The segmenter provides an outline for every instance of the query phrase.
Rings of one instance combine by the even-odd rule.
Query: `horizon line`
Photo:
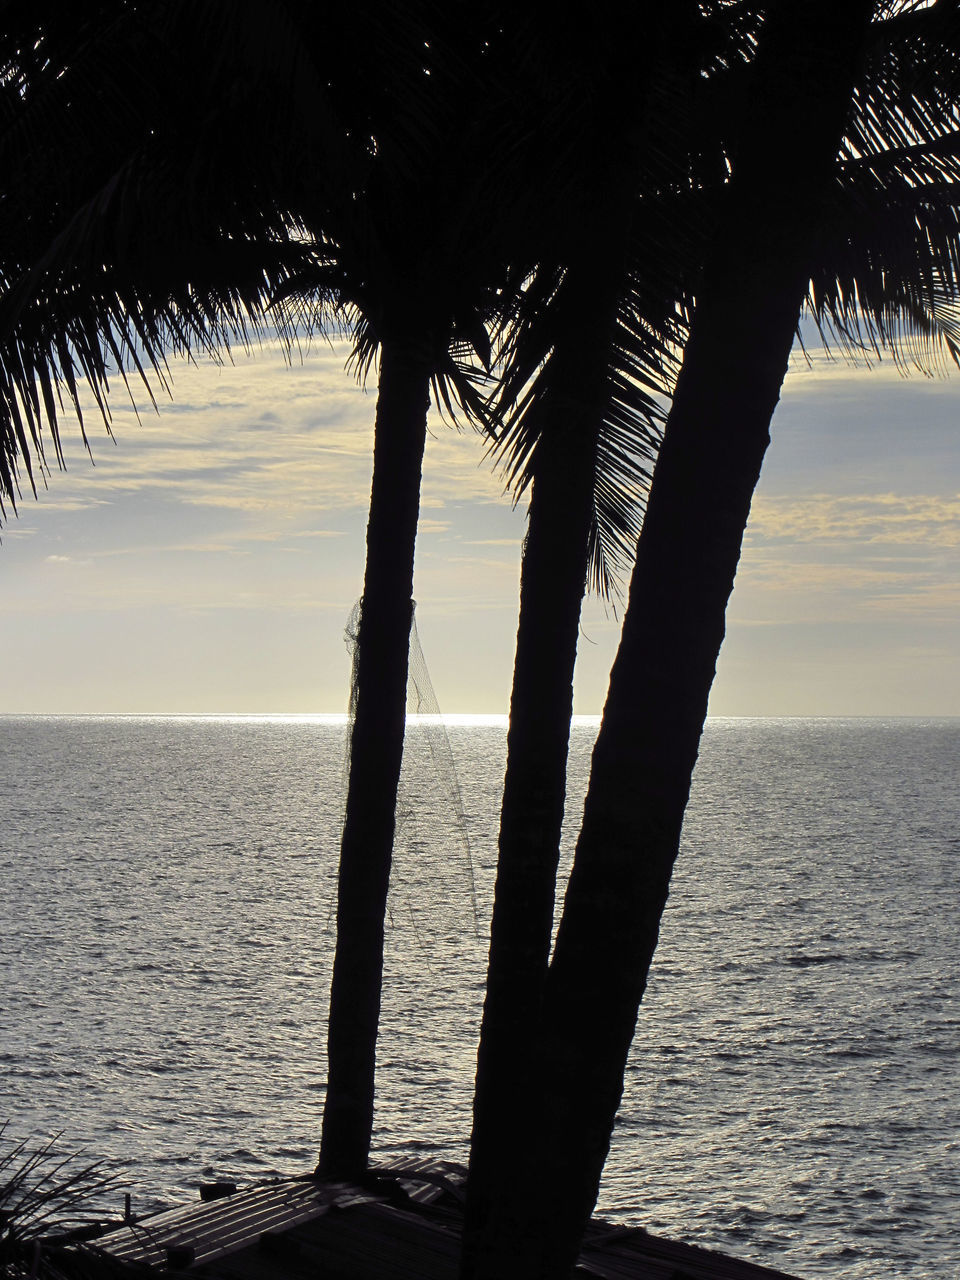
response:
[[[345,725],[350,721],[346,712],[197,712],[175,711],[0,711],[0,719],[88,719],[169,720],[264,722]],[[852,712],[715,714],[706,716],[706,721],[753,720],[839,720],[843,719],[922,720],[960,720],[960,713],[902,712],[879,712],[865,713]],[[452,726],[478,726],[509,727],[509,712],[442,712],[438,714],[407,713],[406,722],[413,725],[439,722]],[[602,713],[573,713],[571,724],[597,726],[602,722]]]

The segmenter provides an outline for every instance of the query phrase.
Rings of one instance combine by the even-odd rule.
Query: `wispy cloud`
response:
[[[228,368],[173,366],[174,400],[136,416],[116,398],[116,446],[89,421],[96,468],[91,467],[76,433],[66,432],[69,473],[54,475],[36,507],[28,498],[3,534],[5,643],[21,657],[8,670],[42,659],[51,684],[27,695],[13,679],[0,692],[0,707],[47,707],[339,707],[344,697],[342,621],[362,587],[365,524],[371,481],[375,385],[365,395],[343,369],[346,351],[317,346],[302,364],[288,367],[276,346]],[[866,710],[889,708],[890,671],[902,666],[902,644],[931,645],[925,678],[941,706],[943,686],[956,687],[955,655],[960,603],[960,458],[954,431],[960,380],[902,379],[890,361],[866,373],[815,355],[812,368],[790,373],[747,535],[721,668],[737,686],[728,710],[777,710],[780,688],[800,691],[788,708],[809,709],[801,688],[809,645],[822,645],[810,670],[818,692],[830,670],[833,690],[809,704],[820,710],[849,709],[847,689],[886,644],[890,652],[858,706]],[[437,689],[446,708],[504,709],[509,693],[525,510],[513,510],[479,437],[434,421],[427,443],[415,590]],[[585,709],[600,709],[617,637],[618,621],[587,601],[578,682]],[[82,699],[58,664],[66,627],[83,676]]]
[[[825,623],[874,619],[901,620],[910,616],[918,625],[936,620],[955,624],[960,616],[960,557],[953,546],[947,550],[933,546],[887,546],[880,550],[870,543],[858,553],[850,552],[849,545],[810,540],[750,546],[744,553],[733,598],[733,610],[738,622],[807,624],[813,620]]]
[[[79,558],[67,555],[52,554],[45,556],[45,564],[77,566],[83,567],[92,565],[93,561],[90,559]]]
[[[114,442],[89,423],[94,465],[93,469],[76,435],[66,431],[69,473],[52,475],[44,504],[54,510],[74,510],[123,495],[171,495],[182,505],[208,506],[263,517],[285,518],[368,506],[371,480],[376,392],[363,392],[343,369],[344,351],[317,347],[300,363],[289,365],[275,345],[229,366],[176,364],[173,369],[173,401],[158,399],[158,413],[146,408],[138,415],[122,403],[114,411]],[[427,444],[422,503],[426,511],[437,511],[451,501],[500,502],[503,485],[484,456],[483,442],[471,432],[460,433],[435,418]]]
[[[898,494],[890,492],[873,495],[846,495],[814,494],[802,497],[757,496],[751,511],[748,533],[751,542],[788,541],[794,543],[839,543],[917,545],[944,547],[960,547],[960,495],[946,498],[925,494]]]
[[[864,380],[882,381],[902,383],[906,380],[918,379],[927,384],[944,381],[959,372],[950,359],[935,355],[921,364],[915,361],[898,364],[889,352],[878,353],[866,346],[858,351],[852,348],[845,352],[838,347],[828,354],[816,339],[807,343],[805,350],[795,343],[790,359],[787,377],[791,390],[801,385],[805,379],[810,386],[816,380],[864,386]]]

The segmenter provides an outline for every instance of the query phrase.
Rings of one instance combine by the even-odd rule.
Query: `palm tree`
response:
[[[328,1082],[318,1174],[334,1179],[360,1178],[366,1168],[373,1128],[375,1058],[382,976],[384,927],[405,719],[407,665],[420,478],[431,384],[442,409],[461,408],[483,424],[489,416],[476,382],[491,359],[489,331],[509,304],[513,282],[527,274],[504,254],[503,227],[486,174],[470,162],[477,146],[495,144],[505,122],[490,116],[496,101],[479,93],[479,65],[490,56],[469,22],[451,37],[432,13],[428,39],[419,39],[420,78],[429,102],[426,127],[410,119],[407,88],[379,123],[369,182],[332,229],[344,275],[339,291],[362,317],[356,350],[362,364],[379,349],[380,371],[366,565],[358,640],[349,778],[338,887],[337,942],[331,991],[328,1043]],[[417,155],[410,161],[411,138],[417,140]]]
[[[310,134],[316,155],[327,157],[331,175],[320,170],[306,182],[288,176],[289,157],[276,165],[277,193],[268,205],[260,192],[255,203],[258,209],[265,207],[298,211],[305,232],[309,227],[319,258],[291,264],[291,257],[303,248],[298,236],[272,230],[285,255],[279,288],[284,295],[305,293],[310,299],[336,296],[340,307],[361,316],[357,350],[362,363],[380,349],[380,398],[377,413],[377,458],[368,542],[370,589],[364,588],[364,642],[367,649],[363,727],[355,738],[356,781],[352,777],[353,819],[349,815],[344,837],[345,856],[341,878],[340,931],[343,957],[339,956],[334,1001],[338,1015],[332,1017],[331,1040],[338,1040],[344,1051],[333,1070],[326,1119],[323,1163],[326,1173],[357,1173],[367,1160],[373,1097],[373,1065],[382,945],[382,899],[389,873],[393,802],[389,787],[402,748],[403,681],[423,428],[431,377],[447,378],[448,395],[471,402],[473,390],[469,369],[461,360],[470,350],[486,359],[485,320],[498,317],[506,304],[506,286],[496,284],[501,263],[515,264],[532,255],[527,242],[519,252],[516,237],[517,222],[490,214],[484,181],[471,175],[466,156],[459,168],[451,167],[453,125],[466,117],[474,130],[468,137],[487,137],[486,128],[479,126],[475,101],[466,111],[465,94],[443,76],[451,67],[473,66],[471,59],[479,58],[481,65],[490,56],[476,49],[486,46],[472,37],[454,58],[441,35],[429,41],[436,53],[425,54],[419,40],[393,40],[393,32],[387,28],[392,59],[379,52],[371,65],[396,71],[395,81],[388,79],[362,108],[348,104],[345,129],[329,103],[331,83],[336,82],[334,58],[307,77],[325,108],[315,133]],[[670,839],[677,835],[686,793],[681,777],[688,763],[691,769],[711,673],[707,674],[701,654],[696,665],[684,667],[693,692],[685,693],[672,679],[665,697],[651,696],[651,730],[637,737],[644,749],[623,758],[649,761],[654,776],[671,780],[670,805],[659,802],[652,815],[666,815],[673,824],[664,827],[654,848],[662,855],[649,906],[644,895],[651,880],[637,885],[631,857],[641,841],[650,835],[644,820],[630,816],[630,805],[617,797],[616,784],[629,780],[630,769],[617,770],[614,756],[624,750],[622,736],[634,731],[634,719],[641,717],[641,699],[634,674],[633,693],[624,694],[629,689],[630,653],[642,652],[635,637],[669,635],[647,650],[658,655],[666,684],[674,654],[669,643],[679,637],[681,655],[705,644],[693,645],[687,628],[701,615],[687,609],[687,597],[678,601],[678,587],[671,587],[667,568],[674,536],[681,562],[698,564],[690,529],[683,526],[693,510],[682,487],[691,467],[702,488],[710,479],[730,475],[731,494],[738,484],[739,506],[732,500],[717,510],[722,518],[717,526],[727,534],[727,563],[715,557],[701,567],[699,577],[690,570],[691,601],[699,590],[708,600],[701,608],[712,613],[713,630],[705,633],[706,648],[716,640],[716,610],[719,608],[722,629],[723,583],[715,581],[728,573],[727,592],[732,581],[729,552],[738,516],[743,515],[744,455],[749,452],[743,441],[749,433],[746,428],[734,432],[739,450],[713,477],[689,458],[685,441],[697,438],[693,408],[702,403],[696,399],[696,378],[709,368],[711,344],[720,341],[716,299],[735,273],[723,261],[723,253],[716,252],[713,268],[699,293],[699,314],[707,317],[698,323],[706,335],[689,346],[684,387],[693,379],[694,391],[684,390],[679,417],[675,409],[670,421],[682,426],[673,428],[666,463],[657,467],[660,508],[666,511],[653,521],[654,534],[644,533],[629,615],[632,621],[623,641],[625,657],[618,663],[597,755],[591,794],[602,800],[591,800],[578,854],[578,871],[569,895],[557,956],[547,981],[547,1026],[542,1039],[546,1063],[555,1047],[563,1060],[554,1065],[551,1088],[548,1093],[545,1116],[560,1114],[570,1105],[572,1080],[574,1098],[580,1083],[592,1067],[584,1066],[583,1046],[566,1036],[565,1016],[570,1009],[584,1012],[578,1000],[586,1000],[597,970],[585,968],[576,928],[582,927],[580,938],[601,927],[605,907],[602,884],[623,882],[634,891],[633,904],[640,902],[637,918],[645,918],[647,929],[641,944],[652,952],[660,906],[655,891],[666,891],[663,868],[669,860]],[[576,593],[576,609],[565,606],[567,619],[578,611],[585,576],[584,546],[587,540],[582,530],[585,509],[590,522],[591,504],[583,500],[584,487],[570,485],[570,466],[556,460],[555,435],[545,433],[541,445],[532,446],[536,460],[529,560],[524,566],[526,601],[552,597],[549,588],[539,597],[534,567],[540,531],[551,527],[540,511],[557,512],[556,502],[547,501],[552,489],[581,514],[578,521],[571,520],[569,561],[564,557]],[[597,279],[575,263],[567,269],[562,297],[570,301],[593,289],[589,303],[591,314],[599,304],[606,310],[607,323],[599,326],[589,399],[611,385],[608,375],[600,373],[602,349],[610,346],[610,332],[621,331],[626,290],[617,287],[617,252]],[[617,1090],[610,1082],[618,1069],[609,1063],[616,1058],[625,1025],[623,1002],[614,1009],[615,1049],[607,1052],[600,1096],[600,1119],[576,1117],[580,1127],[579,1147],[581,1155],[586,1144],[585,1180],[598,1176],[597,1154],[610,1135],[604,1135],[611,1099]],[[891,263],[878,268],[875,256],[868,264],[859,263],[858,288],[871,284],[867,267],[877,273],[876,294],[880,326],[885,322],[880,297],[892,282],[899,283],[898,314],[905,308],[919,321],[930,317],[929,292],[916,283],[916,273],[908,269],[891,275]],[[578,380],[570,373],[571,348],[573,344],[562,334],[546,344],[551,351],[542,403],[541,422],[570,400]],[[762,143],[755,140],[752,176],[747,160],[737,160],[737,181],[731,185],[731,202],[737,198],[747,210],[742,227],[727,212],[727,244],[747,255],[750,204],[742,192],[756,190],[762,179],[762,167],[756,159],[756,147],[771,143],[777,132],[771,126]],[[134,318],[145,316],[151,324],[159,324],[155,297],[142,283],[130,285],[130,260],[121,258],[108,317],[127,315],[123,308],[131,304]],[[840,181],[852,183],[856,175],[859,189],[874,191],[878,213],[883,210],[883,192],[890,187],[882,166],[892,157],[880,157],[865,166],[863,156],[871,153],[855,142]],[[626,995],[639,1001],[648,960],[640,960],[638,970],[632,948],[636,949],[638,933],[617,909],[610,947],[620,947],[634,966]],[[783,246],[763,241],[764,267],[769,267],[768,283],[792,271],[791,288],[802,274],[805,287],[810,262],[796,266],[809,228],[800,227],[795,255],[789,255],[786,267],[775,251]],[[597,435],[598,412],[587,409],[582,413],[586,431],[570,433],[569,447],[581,450],[585,463],[580,472],[592,478],[588,488],[596,488],[594,458],[602,436]],[[778,322],[780,338],[788,308],[774,306],[762,279],[752,283],[752,292],[735,293],[744,312],[765,305],[765,314]],[[843,330],[844,291],[835,287],[835,277],[825,272],[823,289],[815,296],[825,322],[833,318]],[[52,254],[43,259],[61,266],[69,260],[83,231],[82,219],[73,218],[55,238]],[[940,251],[953,206],[944,197],[935,212],[925,210],[925,222],[934,232],[933,244]],[[545,964],[544,938],[549,941],[549,914],[539,911],[533,963],[542,974]],[[658,737],[674,697],[681,712],[681,746],[674,746],[674,736]],[[239,205],[248,221],[233,226],[248,226],[249,242],[240,235],[249,260],[260,250],[254,236],[261,230],[251,208]],[[612,840],[605,854],[596,854],[597,845],[604,846],[604,797],[613,804],[605,820],[615,817],[620,844]],[[637,622],[637,602],[646,596],[655,606],[659,600],[669,623],[657,616]],[[729,382],[736,375],[741,381],[737,385],[751,387],[756,379],[753,371],[736,360],[723,375]],[[424,190],[443,193],[426,226],[420,215]],[[574,1226],[592,1192],[580,1182],[570,1220]],[[552,912],[553,874],[549,869],[555,841],[545,823],[550,912]],[[909,162],[919,171],[932,164],[929,153],[899,158],[900,171]],[[564,754],[569,703],[559,717],[558,732],[564,736],[561,751],[552,754],[554,773],[557,759]],[[901,203],[903,226],[917,213],[905,185]],[[122,211],[109,199],[89,197],[81,207]],[[515,717],[519,728],[521,717],[520,698],[526,691],[527,676],[518,673]],[[799,189],[807,193],[812,207],[817,207],[816,184],[798,176]],[[494,235],[477,239],[477,222],[472,219],[478,207],[486,212],[478,225],[496,229]],[[520,765],[530,748],[524,748],[522,737],[511,743],[515,765]],[[709,431],[710,446],[704,457],[713,466],[721,446]],[[19,456],[29,458],[29,439],[18,439],[11,433]],[[805,153],[808,171],[816,170],[816,146],[812,142]],[[56,345],[56,327],[44,330],[54,356],[64,347]],[[774,225],[782,234],[793,225],[784,211]],[[184,287],[182,306],[197,306],[193,289]],[[206,198],[216,210],[219,189],[212,183]],[[6,350],[22,351],[25,327]],[[792,191],[787,175],[778,174],[781,194]],[[528,621],[544,606],[524,604]],[[843,248],[845,234],[837,230],[836,220],[828,224]],[[71,359],[61,360],[62,378],[69,379]],[[377,802],[376,814],[364,812],[366,798]],[[386,643],[387,628],[394,628],[397,644]],[[129,171],[125,172],[126,181],[111,190],[130,190]],[[647,591],[651,563],[660,567]],[[136,352],[137,330],[134,326],[128,344]],[[63,276],[75,293],[79,277]],[[569,1253],[570,1233],[557,1234]],[[117,9],[135,11],[136,7],[117,0]],[[754,417],[763,413],[763,401],[753,407]],[[92,348],[96,328],[85,330]],[[490,68],[481,66],[477,79],[481,82]],[[172,325],[181,314],[175,308],[169,313]],[[459,276],[460,288],[450,289],[449,281]],[[776,373],[766,383],[767,402]],[[102,321],[103,309],[92,313],[97,324]],[[392,484],[391,469],[395,467],[399,483]],[[216,296],[212,284],[203,301]],[[604,875],[613,866],[613,879],[605,882]],[[226,235],[231,244],[239,235],[234,231]],[[387,546],[387,542],[402,542],[405,548]],[[664,295],[671,305],[676,292]],[[363,997],[352,1007],[358,989]],[[425,65],[426,59],[436,57],[436,64]],[[394,56],[400,48],[407,60]],[[517,1253],[517,1263],[522,1263],[523,1251]],[[29,379],[21,380],[20,387],[29,386]],[[561,592],[568,603],[574,596]],[[281,217],[280,228],[290,225]],[[781,102],[781,115],[789,114]],[[439,115],[447,127],[437,125]],[[271,282],[268,294],[278,287]],[[595,863],[601,874],[592,874]],[[376,859],[369,856],[376,845]],[[628,324],[622,331],[634,333]]]
[[[515,1147],[537,1085],[531,1069],[551,941],[580,611],[586,585],[608,597],[635,544],[677,347],[684,329],[682,298],[675,291],[682,269],[633,271],[646,226],[636,193],[677,180],[672,161],[651,145],[643,117],[655,101],[664,116],[676,110],[676,88],[649,68],[639,91],[631,75],[629,35],[602,5],[576,29],[574,49],[556,29],[539,39],[538,54],[570,96],[565,113],[545,111],[536,132],[555,160],[541,180],[554,193],[541,203],[566,208],[575,236],[560,234],[543,252],[558,257],[562,279],[553,293],[553,272],[544,265],[529,324],[522,324],[498,393],[499,414],[519,399],[519,411],[508,418],[501,444],[520,492],[529,484],[532,492],[522,564],[520,606],[486,993],[478,1059],[464,1242],[464,1275],[481,1265],[477,1252],[498,1229],[493,1220],[514,1176],[521,1185],[528,1173]],[[634,29],[652,45],[681,47],[692,74],[697,74],[686,39],[690,25],[661,7],[633,12]],[[692,261],[681,223],[670,247],[684,268]],[[678,58],[663,56],[662,63],[677,78]],[[557,176],[571,188],[558,199]]]
[[[498,90],[487,76],[480,94],[478,67],[490,58],[474,27],[430,3],[360,5],[334,19],[307,3],[245,6],[244,22],[231,22],[237,6],[210,0],[198,10],[175,0],[160,6],[117,0],[63,18],[58,6],[27,9],[7,0],[4,90],[19,181],[10,204],[5,281],[0,390],[7,410],[2,481],[15,502],[20,464],[33,484],[31,456],[43,467],[42,430],[45,417],[59,459],[58,394],[63,386],[79,413],[78,362],[108,423],[109,364],[145,358],[162,377],[164,345],[216,347],[249,324],[261,326],[268,305],[281,301],[310,329],[330,306],[355,333],[355,360],[362,373],[379,361],[373,484],[356,671],[356,706],[338,896],[338,941],[332,986],[321,1168],[326,1176],[357,1177],[365,1169],[371,1133],[385,905],[404,724],[407,655],[421,467],[431,387],[447,412],[459,405],[486,420],[474,381],[490,357],[486,320],[503,309],[511,273],[503,269],[491,184],[471,161],[476,147],[499,144],[506,117],[490,127]],[[219,125],[248,100],[250,86],[271,105],[267,116],[226,164],[210,152]],[[62,131],[62,174],[45,150],[17,144],[37,121],[49,131],[51,118]],[[52,196],[47,213],[36,195],[35,172]],[[190,140],[180,148],[180,131],[192,109]]]
[[[538,1062],[542,1107],[532,1126],[539,1165],[533,1205],[512,1205],[514,1222],[526,1214],[526,1232],[494,1242],[483,1275],[566,1276],[574,1263],[580,1233],[593,1205],[622,1087],[624,1067],[666,897],[743,532],[790,350],[817,252],[829,244],[833,200],[878,149],[876,185],[909,168],[897,195],[916,217],[925,200],[913,187],[919,168],[957,170],[955,94],[940,99],[935,125],[919,102],[937,98],[952,69],[935,66],[925,85],[920,72],[893,102],[888,91],[907,61],[891,45],[899,32],[868,31],[873,4],[832,5],[782,5],[766,19],[753,73],[753,106],[737,146],[722,223],[697,296],[697,306],[650,493],[621,641],[594,758],[584,819],[545,993]],[[879,340],[899,341],[898,321],[956,357],[956,329],[946,303],[958,297],[956,203],[938,180],[926,195],[934,210],[922,217],[935,242],[916,235],[904,253],[873,240],[873,301],[868,277],[857,301],[835,285],[820,312],[849,331],[855,310]],[[944,19],[932,12],[927,24],[900,28],[907,34],[926,31],[929,49],[944,41]],[[847,133],[838,173],[834,160],[854,89],[859,111]],[[858,64],[872,45],[885,43],[858,80]],[[923,120],[912,156],[904,139]],[[890,287],[890,310],[880,304],[880,282]]]
[[[570,87],[570,111],[560,115],[571,191],[564,199],[578,234],[555,250],[567,265],[558,295],[532,309],[530,354],[512,363],[498,395],[501,405],[523,386],[523,412],[505,428],[512,468],[533,486],[522,568],[521,599],[486,998],[479,1051],[463,1254],[463,1275],[499,1273],[523,1230],[523,1189],[539,1176],[534,1145],[518,1151],[516,1137],[536,1107],[536,1047],[551,941],[580,605],[588,574],[603,594],[633,555],[662,418],[689,322],[690,301],[725,172],[717,98],[731,98],[730,81],[751,55],[757,16],[747,11],[722,24],[698,6],[637,6],[626,29],[618,6],[598,6],[576,30],[576,49],[546,41],[556,80]],[[632,51],[644,47],[643,75],[637,83]],[[529,388],[530,365],[539,354],[546,364]]]

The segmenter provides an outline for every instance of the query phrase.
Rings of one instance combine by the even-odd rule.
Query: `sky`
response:
[[[172,400],[159,396],[159,413],[141,400],[139,420],[114,388],[114,444],[93,417],[88,422],[95,466],[69,424],[65,431],[67,472],[54,471],[36,503],[28,494],[3,529],[0,555],[3,613],[0,713],[316,714],[345,711],[350,671],[343,624],[361,591],[376,385],[361,389],[345,369],[346,349],[319,344],[290,364],[275,345],[227,366],[174,364]],[[960,715],[960,377],[902,377],[887,360],[869,370],[829,361],[819,352],[792,361],[754,503],[710,705],[712,715]],[[493,714],[507,712],[517,617],[520,554],[527,512],[514,507],[478,436],[432,419],[426,454],[415,586],[419,635],[441,709],[446,713]],[[576,713],[600,713],[618,637],[620,613],[591,599],[584,610],[575,692]]]

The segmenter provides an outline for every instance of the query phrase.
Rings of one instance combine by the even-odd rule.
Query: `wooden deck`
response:
[[[161,1213],[105,1234],[92,1247],[114,1260],[205,1280],[456,1280],[464,1169],[450,1162],[408,1159],[373,1167],[381,1182],[373,1191],[343,1184],[322,1184],[307,1178],[284,1180],[227,1195],[222,1198]],[[618,1227],[595,1219],[587,1233],[577,1272],[604,1280],[797,1280],[781,1272],[648,1234],[643,1229]]]

